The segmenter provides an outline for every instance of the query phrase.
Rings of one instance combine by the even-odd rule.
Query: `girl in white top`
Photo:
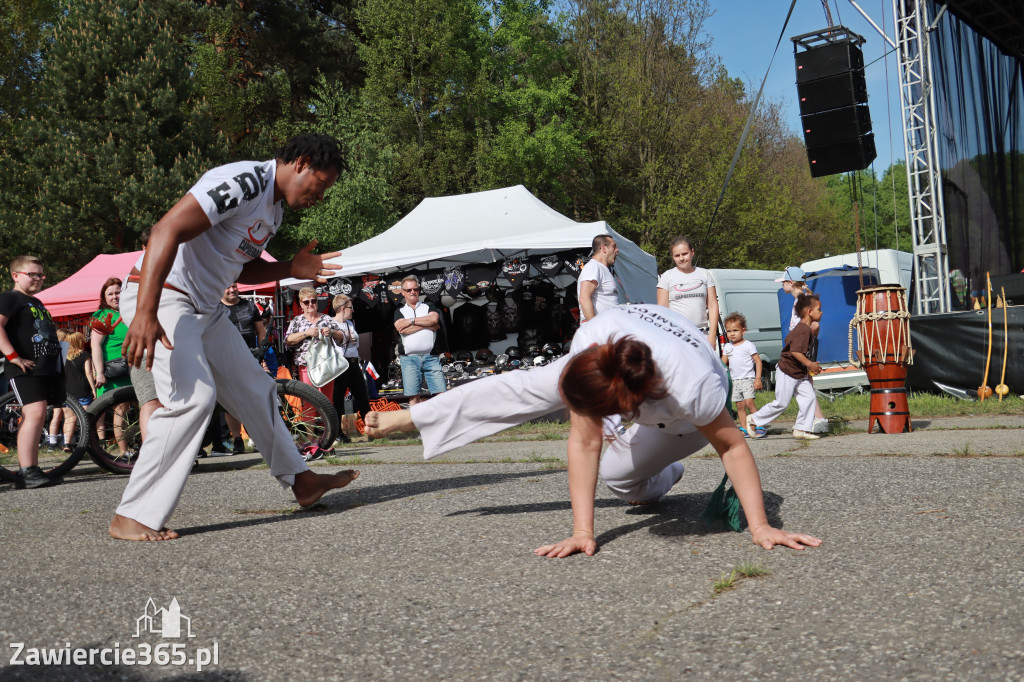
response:
[[[679,237],[671,244],[670,251],[675,267],[662,274],[657,284],[657,304],[670,308],[685,317],[706,334],[708,343],[713,348],[717,347],[717,331],[719,319],[719,307],[714,280],[709,271],[692,265],[694,254],[691,242],[688,237]]]
[[[548,366],[525,372],[510,372],[466,384],[407,410],[368,414],[367,434],[375,437],[419,428],[426,460],[519,423],[569,406],[571,424],[568,444],[569,484],[574,521],[572,537],[534,550],[538,555],[561,558],[580,551],[592,556],[597,548],[594,533],[594,492],[599,473],[612,493],[633,504],[655,503],[679,481],[684,470],[681,460],[711,443],[719,453],[744,510],[754,543],[768,549],[779,543],[796,549],[821,544],[816,537],[771,528],[766,518],[759,475],[752,454],[725,407],[727,382],[724,367],[693,324],[674,312],[653,305],[626,305],[602,313],[576,331],[569,354]],[[602,459],[602,417],[614,414],[628,414],[635,423],[609,446]]]

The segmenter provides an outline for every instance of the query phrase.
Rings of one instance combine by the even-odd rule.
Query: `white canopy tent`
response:
[[[624,294],[624,302],[656,302],[657,263],[655,258],[615,231],[605,222],[577,223],[547,206],[521,185],[469,194],[425,199],[412,211],[384,233],[343,250],[339,261],[344,268],[338,274],[342,277],[437,269],[455,266],[497,262],[507,258],[549,254],[572,249],[589,249],[595,235],[604,234],[612,236],[619,246],[619,254],[614,267]],[[555,286],[564,287],[575,282],[571,275],[561,274],[555,277]],[[282,284],[293,287],[305,283],[298,280],[287,280]]]

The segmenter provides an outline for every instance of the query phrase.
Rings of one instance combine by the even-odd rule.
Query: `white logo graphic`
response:
[[[174,639],[183,637],[190,638],[196,637],[191,630],[191,619],[181,613],[180,607],[175,596],[167,608],[157,608],[152,598],[148,599],[143,615],[137,619],[135,638],[139,637],[144,633],[158,634],[167,639]]]

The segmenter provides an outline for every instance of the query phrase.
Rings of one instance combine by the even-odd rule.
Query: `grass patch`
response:
[[[713,593],[717,595],[729,590],[734,589],[740,580],[762,577],[771,574],[767,565],[759,561],[748,561],[743,562],[728,574],[722,573],[717,581],[713,581]]]
[[[384,460],[379,460],[359,455],[355,455],[343,456],[326,456],[323,461],[327,465],[335,466],[340,465],[366,465],[383,464],[388,463]]]
[[[998,399],[988,399],[983,402],[958,399],[944,394],[922,393],[910,392],[908,396],[908,406],[912,418],[993,415],[1024,416],[1024,401],[1019,396],[1007,395],[1001,403]],[[870,412],[870,394],[866,392],[859,394],[853,393],[838,397],[835,401],[818,400],[826,417],[836,417],[846,420],[867,418]],[[759,408],[773,400],[774,392],[758,391],[755,395],[755,405]],[[792,401],[781,417],[785,419],[795,419],[797,414],[796,401]],[[832,426],[830,422],[830,434]]]

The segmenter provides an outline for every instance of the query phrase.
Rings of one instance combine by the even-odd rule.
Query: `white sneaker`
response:
[[[796,429],[793,429],[793,436],[795,439],[806,440],[813,440],[820,439],[820,436],[816,435],[813,433]]]
[[[822,434],[827,434],[829,431],[829,420],[825,418],[820,419],[814,419],[812,428],[811,433]]]

